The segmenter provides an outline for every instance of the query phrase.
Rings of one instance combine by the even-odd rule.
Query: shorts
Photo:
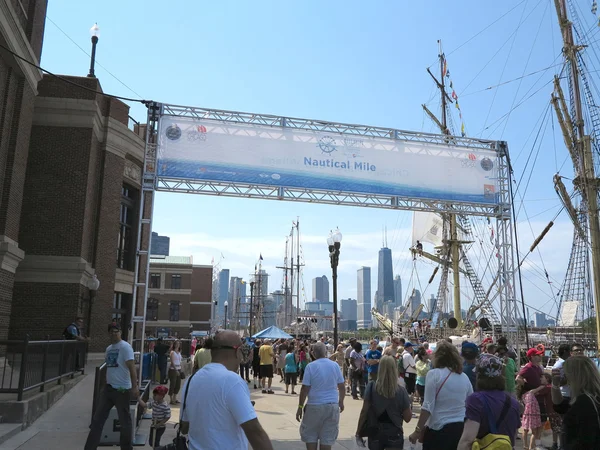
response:
[[[285,375],[285,384],[288,385],[290,384],[295,385],[297,384],[297,379],[298,375],[297,372],[286,372]]]
[[[415,390],[416,380],[416,374],[412,373],[405,373],[405,377],[406,389],[409,395],[410,395],[414,394]]]
[[[321,445],[331,446],[335,444],[339,433],[339,426],[340,412],[338,403],[331,404],[311,405],[305,405],[302,421],[300,428],[300,434],[302,442],[307,443],[316,443],[320,441]]]
[[[404,442],[403,429],[389,423],[380,423],[376,435],[368,437],[368,446],[369,450],[384,450],[387,448],[403,448]]]
[[[260,378],[273,378],[273,367],[272,363],[267,365],[260,365]]]

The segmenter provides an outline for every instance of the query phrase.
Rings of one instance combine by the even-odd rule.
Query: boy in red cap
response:
[[[139,403],[144,408],[148,407],[152,409],[152,423],[150,431],[150,436],[149,443],[151,447],[156,448],[160,447],[160,440],[165,431],[167,423],[171,416],[171,410],[169,404],[164,400],[168,392],[168,387],[161,385],[153,388],[153,399],[146,403],[144,403],[140,398]]]

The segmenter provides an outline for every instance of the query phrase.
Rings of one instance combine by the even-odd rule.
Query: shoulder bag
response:
[[[493,413],[486,399],[483,398],[487,411],[489,432],[482,438],[475,441],[472,445],[472,450],[512,450],[513,448],[510,438],[506,435],[497,434],[497,428],[504,420],[511,406],[511,397],[506,394],[504,405],[498,420],[494,423],[493,418]]]
[[[188,450],[187,438],[182,434],[187,434],[189,430],[189,421],[182,421],[181,418],[186,407],[186,402],[190,385],[193,377],[197,372],[194,372],[190,377],[186,386],[179,422],[175,426],[177,429],[177,433],[172,443],[160,448],[163,450]]]
[[[439,394],[439,393],[450,376],[453,372],[449,370],[449,373],[436,391],[435,399],[436,401]],[[429,427],[428,426],[424,426],[424,427],[421,431],[418,441],[423,444],[424,437],[426,432]]]
[[[372,436],[377,432],[378,428],[378,420],[375,414],[373,406],[373,386],[375,385],[375,381],[369,384],[369,391],[370,397],[369,406],[366,419],[363,423],[359,430],[358,434],[361,438]]]

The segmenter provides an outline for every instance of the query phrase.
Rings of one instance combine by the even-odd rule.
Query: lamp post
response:
[[[254,290],[255,282],[251,280],[250,285],[250,301],[249,322],[249,336],[251,337],[253,333],[252,334],[253,328],[253,302]]]
[[[337,291],[337,268],[339,263],[339,259],[342,235],[338,228],[336,228],[335,232],[331,232],[327,240],[328,247],[332,272],[333,290],[333,317],[334,349],[337,349],[338,343],[338,324]]]
[[[95,63],[96,47],[99,39],[100,31],[96,22],[90,30],[91,39],[92,45],[92,51],[91,56],[90,67],[89,72],[87,76],[95,78],[95,70],[94,72]]]
[[[224,317],[225,315],[224,322],[224,329],[227,329],[227,319],[228,301],[225,301],[224,304]]]
[[[88,281],[87,286],[89,290],[89,298],[88,313],[86,331],[88,337],[90,336],[91,328],[91,324],[92,308],[95,297],[99,288],[100,282],[95,273],[92,278]]]

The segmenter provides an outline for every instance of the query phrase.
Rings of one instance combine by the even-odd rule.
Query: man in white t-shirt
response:
[[[307,450],[317,450],[319,443],[321,450],[330,450],[338,437],[340,413],[344,410],[344,399],[345,395],[344,380],[337,363],[327,358],[327,349],[323,342],[314,343],[312,350],[316,359],[305,368],[296,417],[297,421],[302,421],[300,429],[301,440],[306,444]],[[304,404],[308,396],[306,407]]]
[[[189,432],[189,450],[247,450],[249,442],[253,449],[273,450],[268,436],[260,424],[251,402],[247,383],[236,373],[243,358],[241,347],[242,341],[238,334],[231,330],[220,330],[214,337],[211,353],[212,361],[190,377],[183,389],[184,397],[180,412],[181,420],[187,422],[181,432]]]
[[[119,324],[113,322],[108,327],[111,344],[107,348],[105,353],[106,375],[106,385],[101,394],[92,422],[84,450],[96,450],[99,445],[104,425],[113,406],[116,408],[120,425],[120,444],[121,450],[132,450],[132,423],[130,411],[130,400],[137,400],[139,393],[137,382],[137,373],[134,361],[134,353],[130,344],[121,338],[121,329]]]

